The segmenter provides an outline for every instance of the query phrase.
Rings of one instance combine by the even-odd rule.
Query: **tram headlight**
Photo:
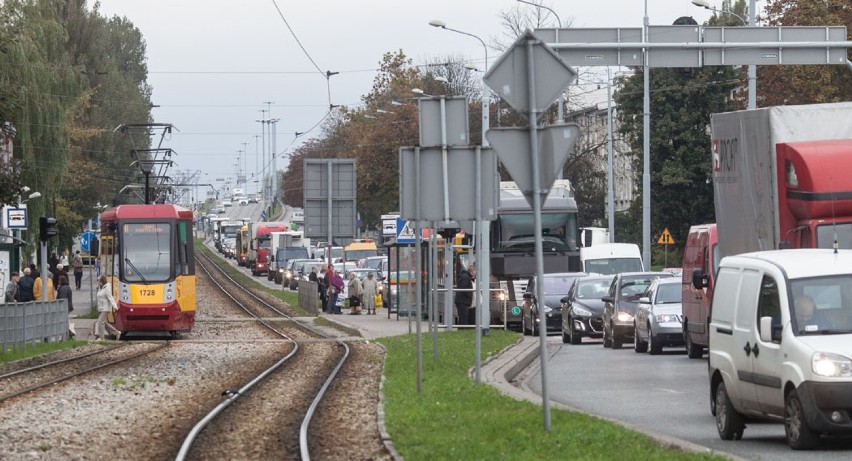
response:
[[[164,297],[164,302],[170,302],[174,300],[175,298],[175,286],[174,282],[166,283]]]
[[[119,286],[119,297],[120,301],[130,304],[130,294],[129,285],[125,283],[120,283]]]

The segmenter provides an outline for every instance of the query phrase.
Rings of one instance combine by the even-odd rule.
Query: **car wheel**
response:
[[[582,336],[576,330],[573,321],[573,319],[571,319],[570,327],[571,339],[570,341],[572,345],[577,345],[581,344],[582,340]]]
[[[634,323],[634,351],[637,353],[645,353],[648,347],[648,343],[642,340],[639,334],[638,326]]]
[[[726,440],[737,440],[741,439],[745,428],[743,417],[734,409],[728,396],[724,382],[720,382],[716,390],[716,426],[721,439]]]
[[[688,331],[685,331],[684,334],[687,352],[688,357],[691,359],[698,359],[702,358],[703,354],[703,347],[696,345],[691,339],[691,337]]]
[[[603,330],[603,347],[606,348],[612,348],[611,330],[608,335],[606,325]]]
[[[795,390],[791,390],[787,395],[785,401],[785,431],[788,444],[793,450],[807,450],[816,447],[819,442],[820,436],[808,427],[802,404]]]
[[[663,347],[662,342],[656,340],[651,329],[650,324],[648,327],[648,350],[649,354],[653,355],[657,355],[661,354]]]

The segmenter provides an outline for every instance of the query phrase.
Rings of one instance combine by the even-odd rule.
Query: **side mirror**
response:
[[[707,275],[700,269],[695,269],[692,274],[692,283],[693,287],[697,289],[701,289],[707,287],[709,283]]]
[[[560,299],[561,304],[562,303],[568,303],[570,298],[567,296],[566,296]]]
[[[638,301],[639,303],[650,304],[650,298],[646,296],[642,296],[644,297],[640,297]]]
[[[614,302],[614,301],[613,297],[607,295],[607,296],[602,297],[601,300],[606,303],[610,303]]]
[[[532,300],[533,298],[533,294],[529,292],[525,292],[523,295],[523,299],[528,300]]]

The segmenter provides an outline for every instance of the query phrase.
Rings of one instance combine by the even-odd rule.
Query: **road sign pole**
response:
[[[534,40],[528,39],[526,43],[526,55],[529,109],[529,132],[533,189],[533,200],[535,251],[536,277],[538,281],[536,285],[536,304],[538,308],[539,320],[540,354],[540,365],[542,384],[542,402],[544,414],[544,429],[549,432],[551,423],[549,403],[547,371],[546,316],[543,304],[545,300],[543,286],[544,278],[541,210],[542,206],[542,191],[540,173],[540,156],[538,146],[537,122],[538,110],[535,103],[535,68],[533,44]]]
[[[476,283],[477,289],[477,293],[473,293],[473,299],[478,301],[475,304],[475,382],[478,386],[481,382],[481,326],[482,296],[482,275]],[[483,261],[483,249],[485,246],[483,239],[482,199],[481,180],[481,176],[476,174],[476,190],[475,205],[477,218],[476,221],[476,243],[478,259],[477,264],[477,269],[481,268]],[[476,170],[481,172],[481,148],[476,146]],[[460,318],[460,325],[464,321]]]
[[[421,233],[420,212],[419,199],[415,207],[415,249],[416,253],[415,258],[415,306],[417,318],[416,321],[416,360],[417,390],[418,394],[422,392],[422,345],[421,328],[422,280],[422,266],[421,243],[422,237]],[[415,147],[415,193],[418,198],[420,195],[420,149]],[[411,313],[409,313],[409,322],[410,318]]]

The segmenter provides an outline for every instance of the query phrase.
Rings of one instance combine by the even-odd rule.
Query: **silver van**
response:
[[[709,330],[709,371],[711,408],[721,439],[735,440],[742,438],[747,420],[756,419],[784,423],[787,442],[794,449],[809,449],[818,446],[822,434],[852,433],[852,250],[798,249],[749,253],[724,258],[720,263],[713,297]]]

